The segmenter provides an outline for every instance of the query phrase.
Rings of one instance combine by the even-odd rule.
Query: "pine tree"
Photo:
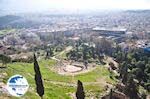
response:
[[[81,81],[79,79],[78,82],[76,94],[76,98],[79,99],[84,99],[85,97],[85,95],[83,85]]]
[[[109,99],[113,99],[113,90],[111,88],[109,95]]]
[[[36,90],[39,96],[42,98],[44,94],[44,88],[41,74],[39,66],[37,61],[36,58],[35,53],[34,56],[34,66],[35,76]]]
[[[130,99],[139,99],[138,94],[138,88],[137,90],[138,87],[134,80],[133,75],[132,74],[128,74],[128,76],[127,83],[126,83],[124,92],[126,95],[130,97]]]

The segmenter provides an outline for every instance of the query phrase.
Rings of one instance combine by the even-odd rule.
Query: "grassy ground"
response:
[[[13,29],[7,29],[3,30],[0,30],[0,35],[3,35],[11,32],[15,32],[17,30]]]
[[[87,98],[92,96],[96,97],[100,95],[104,91],[105,82],[108,82],[114,84],[115,82],[115,80],[110,79],[108,70],[104,67],[103,66],[99,66],[94,70],[90,72],[87,73],[74,76],[66,76],[60,75],[52,71],[51,68],[56,65],[54,64],[57,63],[53,60],[43,60],[39,61],[39,64],[42,75],[44,81],[45,91],[44,99],[69,99],[71,98],[69,94],[75,93],[77,80],[81,80],[83,83],[85,90],[86,96]],[[34,74],[33,63],[10,63],[12,64],[8,64],[8,68],[4,71],[9,75],[4,79],[5,84],[6,83],[9,77],[13,75],[18,74],[23,75],[28,80],[30,87],[27,93],[21,98],[26,99],[40,99],[38,95],[36,93],[35,89]],[[8,97],[8,99],[16,99],[18,98],[12,97]],[[102,83],[103,81],[104,83]]]

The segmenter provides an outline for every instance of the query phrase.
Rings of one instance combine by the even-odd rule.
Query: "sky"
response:
[[[119,9],[123,10],[130,9],[150,9],[150,0],[0,0],[0,11],[13,12],[11,13],[24,12],[31,12],[42,11],[46,11],[54,9],[60,10],[65,9],[70,10],[74,11],[72,10],[112,10]]]

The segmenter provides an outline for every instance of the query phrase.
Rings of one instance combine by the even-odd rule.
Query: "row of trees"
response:
[[[112,46],[113,46],[112,42],[111,42],[105,38],[96,38],[93,42],[87,43],[81,40],[77,41],[75,44],[75,49],[68,53],[67,52],[67,56],[69,56],[69,58],[78,60],[82,56],[83,59],[86,60],[92,58],[94,59],[99,58],[101,60],[103,55],[105,54],[110,55],[112,52]]]
[[[125,86],[125,88],[124,93],[130,97],[130,98],[134,99],[138,99],[139,95],[137,94],[139,94],[138,90],[139,86],[141,86],[145,88],[146,90],[150,92],[150,78],[149,80],[150,76],[150,53],[144,52],[144,50],[140,49],[134,49],[127,51],[129,52],[122,51],[120,47],[117,47],[115,51],[112,55],[120,65],[119,68],[119,74],[120,74],[119,78]]]

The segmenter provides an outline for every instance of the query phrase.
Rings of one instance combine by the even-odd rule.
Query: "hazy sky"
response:
[[[103,9],[107,10],[116,9],[150,9],[150,0],[0,0],[0,10],[2,10],[12,12],[29,12],[40,11],[44,11],[54,9],[61,9],[78,10],[90,10]]]

